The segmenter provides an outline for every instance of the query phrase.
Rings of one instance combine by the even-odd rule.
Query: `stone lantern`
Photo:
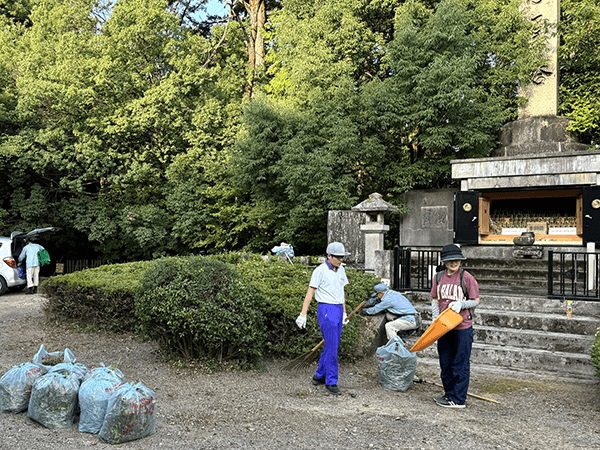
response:
[[[389,230],[389,226],[384,224],[384,213],[389,211],[394,212],[398,210],[395,206],[383,200],[379,193],[373,193],[365,200],[352,208],[353,211],[364,212],[366,216],[366,223],[360,226],[360,230],[364,233],[365,241],[365,262],[364,266],[366,270],[375,270],[376,266],[376,251],[380,250],[384,250],[384,235]]]

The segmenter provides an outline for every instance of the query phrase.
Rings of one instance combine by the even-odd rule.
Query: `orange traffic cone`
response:
[[[461,315],[449,308],[448,308],[440,314],[431,324],[410,350],[412,352],[421,351],[428,347],[449,331],[453,329],[461,323],[463,319]]]

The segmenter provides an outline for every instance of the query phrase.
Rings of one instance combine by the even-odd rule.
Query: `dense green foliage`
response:
[[[582,141],[589,143],[596,149],[600,147],[600,4],[594,0],[561,0],[561,39],[559,48],[560,62],[560,98],[559,112],[574,120],[570,129],[582,133]]]
[[[47,279],[41,287],[48,300],[44,310],[52,320],[77,324],[82,327],[141,333],[160,343],[166,357],[191,358],[234,359],[250,364],[255,363],[262,355],[295,357],[313,348],[322,338],[316,318],[316,301],[312,303],[306,330],[298,330],[295,320],[300,311],[313,269],[296,261],[292,264],[280,260],[265,261],[258,255],[230,253],[205,257],[163,258],[155,261],[110,265]],[[347,312],[354,310],[368,296],[379,279],[372,275],[348,269],[350,285],[346,287]],[[347,358],[353,355],[352,350],[359,342],[360,332],[356,320],[345,326],[340,347],[340,355]]]
[[[136,304],[136,313],[145,334],[158,342],[167,354],[180,356],[187,359],[205,357],[216,359],[244,359],[251,363],[258,361],[262,355],[264,345],[265,325],[261,309],[261,303],[256,291],[231,265],[212,259],[194,256],[183,258],[171,258],[161,259],[145,273]]]
[[[103,329],[114,331],[135,331],[138,321],[135,314],[135,297],[141,284],[144,273],[156,263],[152,262],[136,262],[123,264],[107,265],[60,276],[52,277],[42,283],[41,290],[48,299],[45,306],[45,310],[48,316],[61,322],[75,323],[84,328]]]
[[[265,44],[265,67],[248,67],[252,21],[238,4],[236,22],[200,23],[188,14],[201,8],[204,0],[183,3],[164,0],[117,0],[109,3],[90,0],[0,0],[0,167],[4,182],[0,187],[0,234],[52,225],[63,228],[51,244],[54,259],[97,258],[109,263],[202,252],[212,254],[235,250],[263,252],[284,240],[293,244],[298,254],[320,254],[325,246],[328,209],[348,209],[377,191],[402,210],[402,195],[411,189],[451,186],[450,159],[484,156],[496,146],[500,125],[516,117],[518,88],[541,63],[539,41],[531,40],[532,26],[519,11],[520,0],[287,0],[269,3],[267,27],[259,30]],[[594,0],[563,0],[560,51],[561,81],[560,112],[569,116],[586,142],[598,144],[599,108],[598,6]]]

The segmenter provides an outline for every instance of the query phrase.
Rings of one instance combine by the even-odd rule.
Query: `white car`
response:
[[[5,293],[10,288],[19,286],[23,286],[27,283],[25,278],[19,278],[18,273],[18,258],[24,246],[32,239],[44,233],[59,231],[58,227],[48,227],[33,230],[27,233],[16,231],[11,233],[11,237],[0,237],[0,295]]]

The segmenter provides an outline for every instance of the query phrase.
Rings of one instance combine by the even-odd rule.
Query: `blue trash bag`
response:
[[[279,245],[281,246],[275,246],[270,250],[278,256],[286,256],[290,258],[290,259],[294,257],[294,251],[292,246],[293,245],[283,242]]]
[[[24,411],[28,408],[29,401],[33,385],[36,379],[43,375],[41,369],[32,363],[27,362],[13,367],[0,378],[0,412],[17,413]]]
[[[104,378],[115,378],[123,383],[125,382],[125,377],[121,371],[114,366],[105,367],[104,363],[100,363],[99,367],[89,370],[86,374],[84,378],[84,382],[91,378],[101,377]]]
[[[416,370],[417,357],[416,353],[410,351],[404,347],[404,343],[400,337],[394,336],[385,345],[378,348],[376,354],[378,362],[378,370],[380,382],[384,389],[389,390],[405,391],[412,385]]]
[[[65,363],[60,363],[50,367],[47,373],[72,374],[76,376],[80,384],[83,380],[88,371],[84,365],[80,363],[64,362]]]
[[[88,378],[81,384],[78,397],[80,409],[79,432],[98,433],[102,427],[106,413],[109,399],[113,394],[124,383],[117,376],[106,374],[105,376],[99,375]]]
[[[155,406],[156,398],[154,392],[140,383],[135,384],[127,383],[121,386],[113,393],[108,402],[105,418],[98,436],[104,441],[110,444],[117,444],[142,438],[154,434],[156,430]]]
[[[50,429],[57,429],[71,427],[74,423],[78,407],[78,393],[80,385],[76,375],[67,373],[63,374],[55,372],[45,374],[39,378],[34,382],[26,416]]]
[[[44,347],[42,343],[38,351],[34,356],[33,360],[33,364],[37,365],[41,369],[43,374],[47,373],[52,366],[46,364],[46,363],[50,357],[60,358],[64,362],[70,362],[75,363],[76,359],[74,355],[70,349],[66,348],[65,351],[47,352]]]

